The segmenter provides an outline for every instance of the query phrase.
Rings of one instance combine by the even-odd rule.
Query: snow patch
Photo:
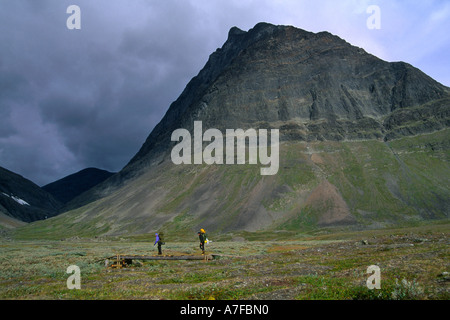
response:
[[[13,199],[15,201],[21,205],[25,205],[30,206],[30,204],[24,200],[11,194],[12,195],[9,195],[5,193],[2,192],[2,194],[8,197]]]

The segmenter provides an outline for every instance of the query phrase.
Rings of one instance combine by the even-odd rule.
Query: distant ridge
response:
[[[0,212],[15,219],[25,222],[31,222],[48,218],[57,215],[62,203],[56,199],[49,193],[31,181],[15,173],[4,168],[0,167]]]
[[[94,168],[87,168],[75,173],[67,176],[54,182],[48,184],[42,187],[42,189],[50,193],[57,199],[64,204],[68,203],[72,199],[102,182],[113,175],[114,173],[105,170]]]

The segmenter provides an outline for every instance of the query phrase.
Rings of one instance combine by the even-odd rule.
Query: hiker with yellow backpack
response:
[[[206,254],[205,253],[205,251],[204,246],[207,241],[206,233],[204,229],[200,229],[200,231],[198,233],[199,238],[200,242],[200,248],[202,251],[202,255]]]

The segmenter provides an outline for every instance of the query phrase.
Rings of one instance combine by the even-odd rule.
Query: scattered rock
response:
[[[442,273],[438,275],[439,281],[441,282],[445,282],[450,281],[450,272],[442,272]]]

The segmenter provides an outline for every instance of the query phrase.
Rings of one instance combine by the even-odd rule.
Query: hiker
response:
[[[202,251],[203,256],[205,253],[204,245],[205,243],[206,238],[206,234],[204,229],[202,229],[198,232],[200,243],[200,248]]]
[[[157,232],[155,235],[156,236],[156,240],[154,244],[154,247],[157,243],[158,245],[158,255],[161,255],[162,253],[162,248],[161,248],[164,243],[163,244],[162,240],[158,234]]]

